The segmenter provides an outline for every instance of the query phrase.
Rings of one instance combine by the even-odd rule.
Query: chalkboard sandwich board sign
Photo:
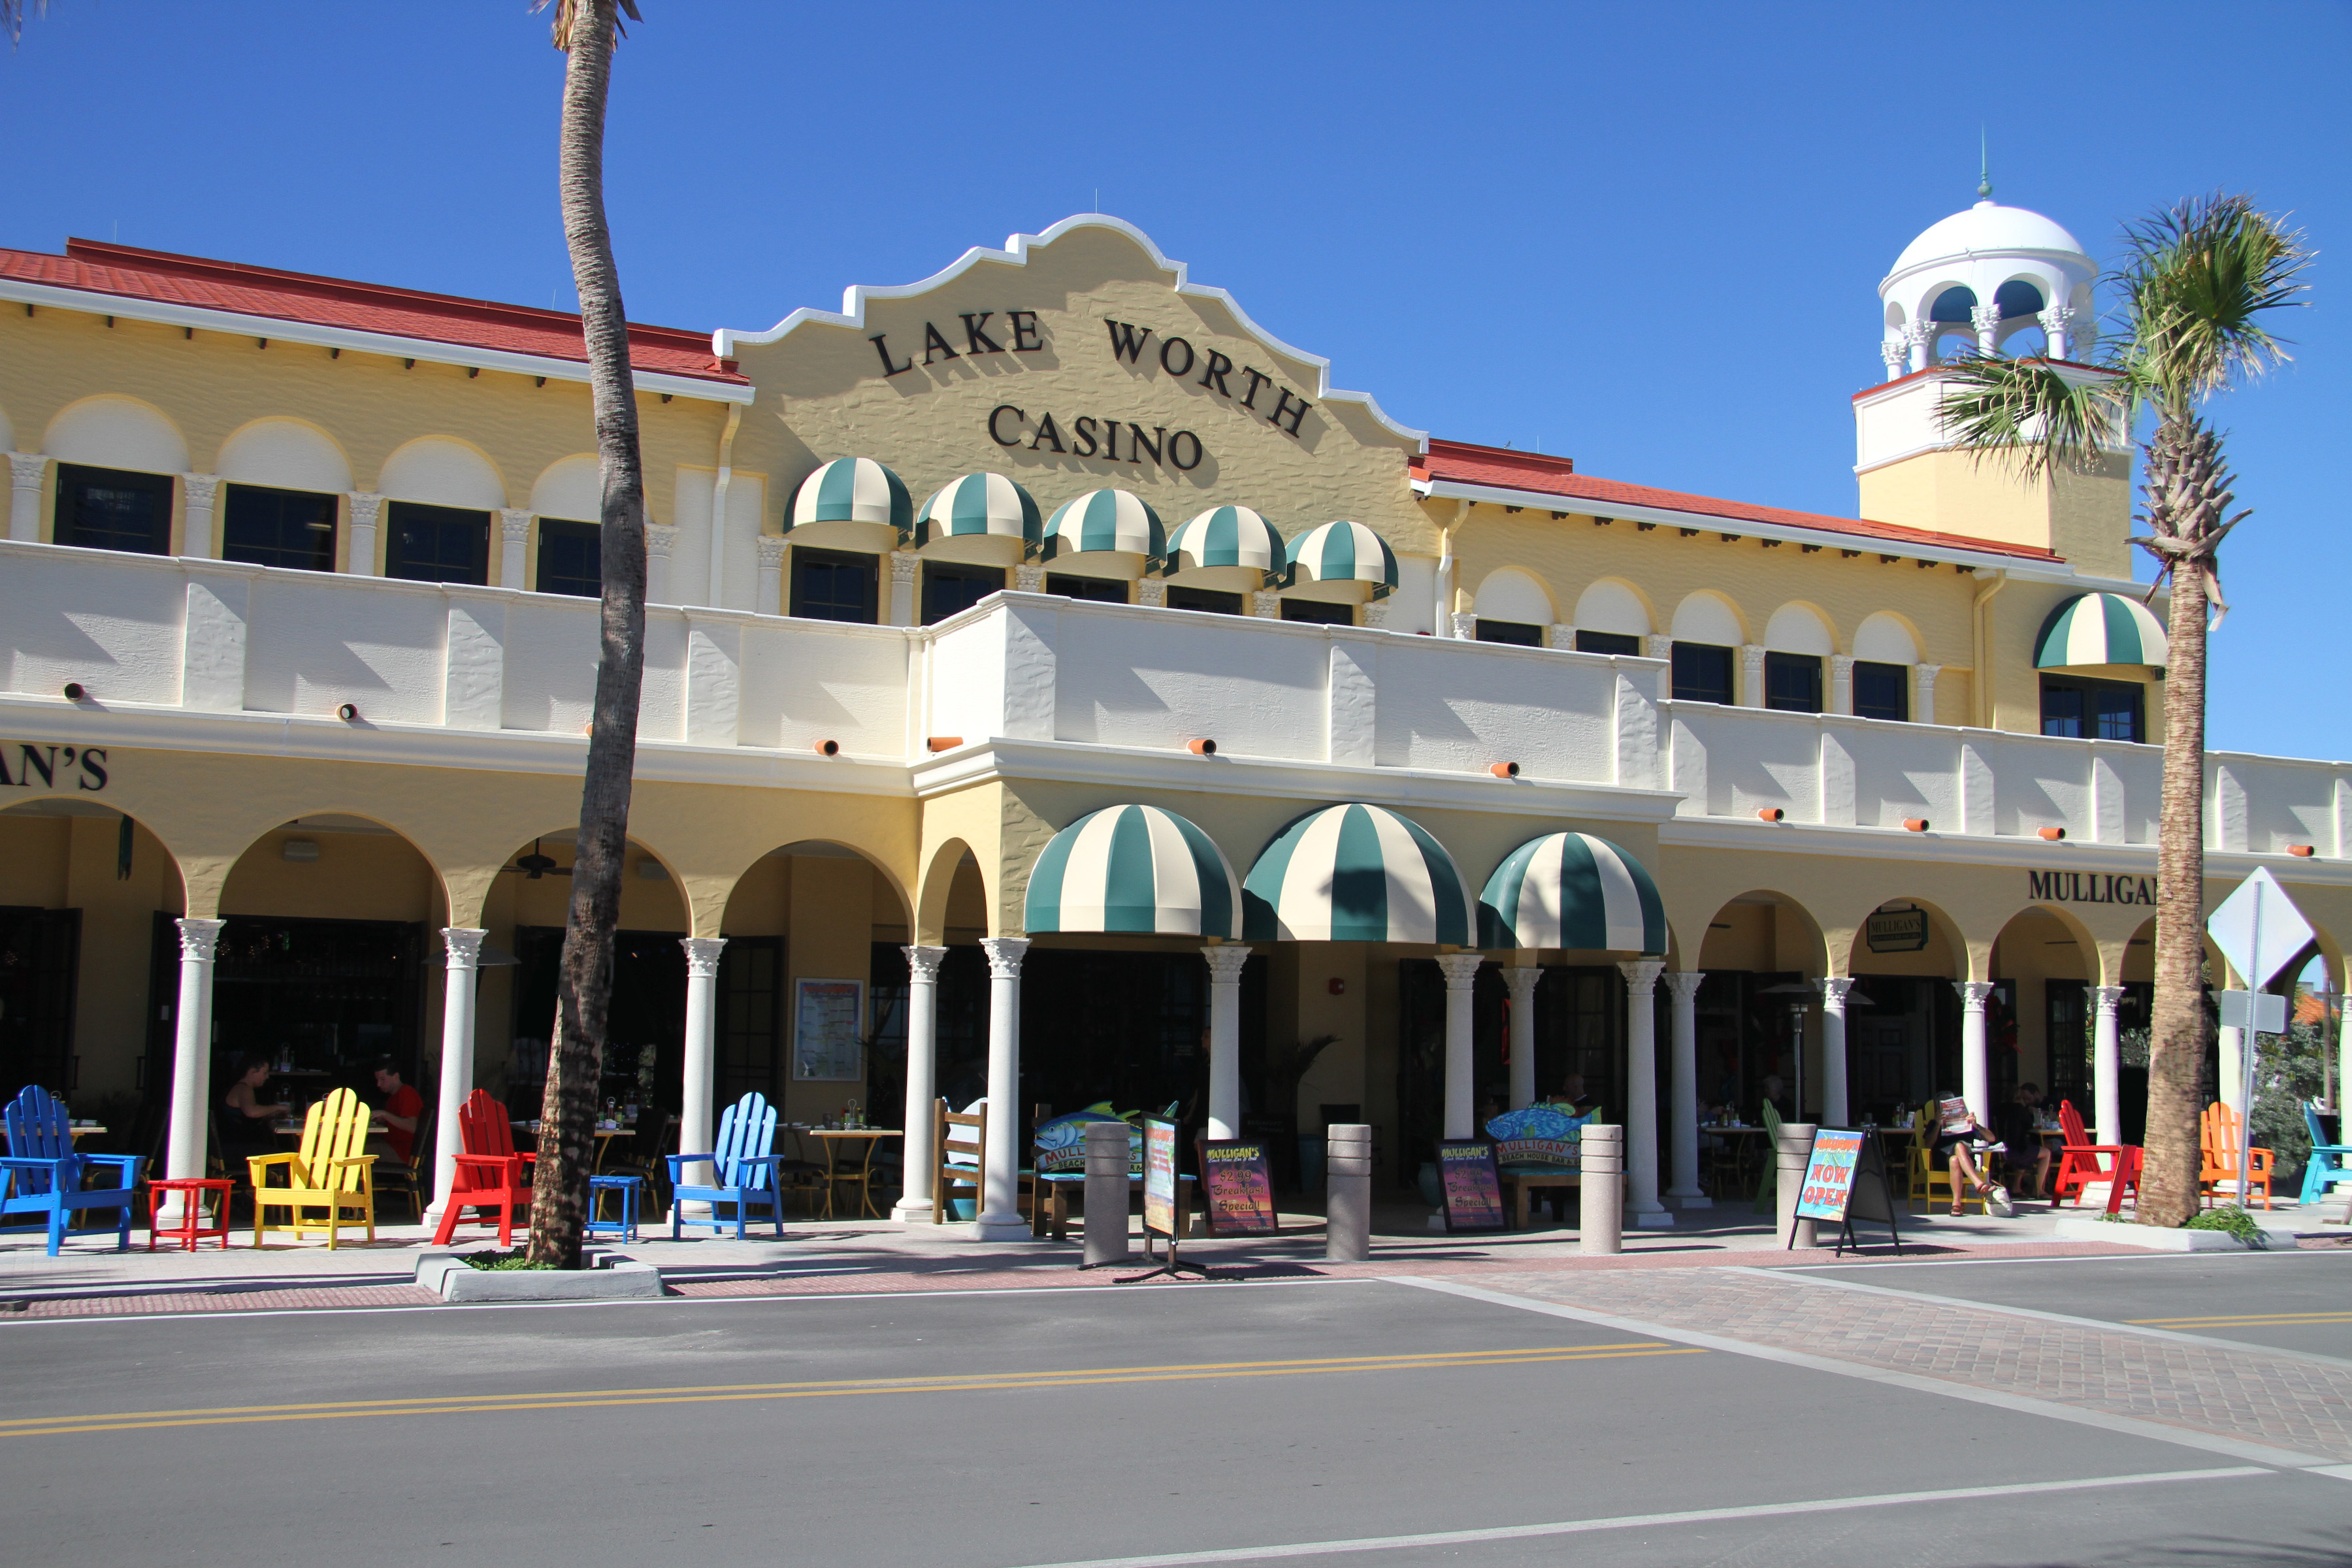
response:
[[[1265,1143],[1250,1141],[1209,1141],[1202,1145],[1203,1160],[1202,1178],[1209,1230],[1218,1236],[1276,1234],[1279,1229]]]
[[[1815,1131],[1795,1210],[1797,1218],[1837,1223],[1842,1228],[1835,1250],[1839,1257],[1849,1245],[1858,1249],[1862,1245],[1853,1229],[1853,1219],[1862,1218],[1886,1224],[1898,1256],[1901,1248],[1893,1195],[1878,1138],[1867,1130],[1823,1128]]]
[[[1506,1230],[1507,1224],[1493,1144],[1481,1141],[1442,1142],[1437,1145],[1445,1228],[1449,1235]]]

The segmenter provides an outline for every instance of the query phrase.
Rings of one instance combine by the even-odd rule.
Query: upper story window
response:
[[[1171,608],[1238,616],[1244,612],[1241,594],[1171,585],[1167,591],[1166,605]]]
[[[1129,584],[1123,580],[1097,578],[1067,574],[1049,574],[1045,581],[1047,593],[1087,601],[1122,604],[1129,603]]]
[[[971,608],[991,594],[1004,590],[1005,580],[1003,569],[981,565],[932,562],[924,563],[922,577],[922,625],[931,625]]]
[[[2045,735],[2123,741],[2144,742],[2144,688],[2130,683],[2043,676],[2041,682],[2042,733]]]
[[[1349,626],[1354,625],[1354,606],[1339,602],[1285,598],[1281,604],[1281,618],[1287,622],[1327,625]]]
[[[1909,721],[1908,670],[1904,665],[1858,660],[1853,667],[1853,712],[1859,717],[1904,721]]]
[[[878,557],[869,554],[796,547],[791,551],[791,584],[789,614],[798,617],[870,625],[876,622]]]
[[[387,505],[388,525],[384,574],[387,578],[486,585],[489,513],[394,500]]]
[[[1819,656],[1768,651],[1765,659],[1766,707],[1777,710],[1816,713],[1823,711],[1822,662]]]
[[[1580,629],[1574,633],[1574,648],[1580,652],[1617,656],[1639,656],[1643,653],[1641,637],[1633,635]]]
[[[541,593],[601,598],[601,526],[594,523],[542,518],[538,522],[539,541],[536,590]]]
[[[170,476],[59,464],[57,482],[54,540],[55,543],[141,553],[168,554],[173,484]]]
[[[239,484],[225,486],[223,557],[226,561],[268,566],[323,572],[334,571],[337,496]]]
[[[1542,647],[1543,627],[1537,625],[1478,617],[1476,621],[1475,639],[1479,641],[1525,647]]]
[[[1672,686],[1675,700],[1731,704],[1735,701],[1734,677],[1734,649],[1728,647],[1676,640],[1672,647]]]

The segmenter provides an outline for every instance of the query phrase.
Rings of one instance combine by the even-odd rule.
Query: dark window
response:
[[[1171,585],[1167,591],[1166,602],[1169,607],[1237,616],[1244,612],[1241,594]]]
[[[1525,647],[1542,647],[1543,628],[1538,626],[1479,617],[1476,621],[1476,640],[1486,642]]]
[[[1586,653],[1622,656],[1642,656],[1642,638],[1636,636],[1580,629],[1575,633],[1574,650]]]
[[[793,616],[870,625],[876,622],[878,558],[874,555],[796,547],[791,551],[792,573],[789,612]]]
[[[1001,568],[933,562],[923,565],[921,624],[929,626],[971,607],[989,595],[1005,589],[1005,574]]]
[[[57,486],[54,540],[58,544],[134,552],[168,554],[173,480],[164,475],[121,471],[60,464]]]
[[[541,518],[538,524],[540,537],[536,592],[601,598],[601,528],[599,524]]]
[[[1282,601],[1282,619],[1288,622],[1326,625],[1350,626],[1354,624],[1354,606],[1347,603],[1286,598]]]
[[[394,500],[387,508],[389,528],[384,574],[388,577],[417,581],[486,584],[489,513]]]
[[[1125,604],[1129,602],[1129,585],[1124,580],[1104,579],[1065,574],[1049,574],[1045,581],[1047,593],[1094,602]]]
[[[234,484],[226,487],[223,558],[230,562],[331,573],[334,568],[337,497],[331,495]]]
[[[1732,647],[1676,641],[1672,646],[1673,692],[1675,700],[1731,704],[1734,700]]]
[[[1765,656],[1766,707],[1778,710],[1819,713],[1823,710],[1822,660],[1817,657],[1773,651]]]
[[[2140,742],[2144,740],[2144,689],[2135,684],[2046,677],[2042,677],[2042,731],[2044,735]]]
[[[1853,668],[1853,707],[1855,716],[1900,721],[1909,720],[1908,689],[1909,668],[1903,665],[1857,661]]]

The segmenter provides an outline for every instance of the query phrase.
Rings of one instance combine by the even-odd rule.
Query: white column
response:
[[[1822,1125],[1843,1128],[1848,1124],[1849,1109],[1846,1005],[1854,982],[1849,977],[1824,977],[1818,982],[1822,994]]]
[[[1910,718],[1913,722],[1929,724],[1936,723],[1935,696],[1937,679],[1941,666],[1933,664],[1920,664],[1913,667],[1914,690]]]
[[[1891,382],[1903,376],[1908,368],[1909,348],[1904,339],[1899,337],[1887,337],[1882,341],[1881,350],[1882,359],[1886,370],[1886,379]]]
[[[380,493],[352,492],[347,496],[351,526],[346,554],[345,571],[347,574],[376,575],[376,539],[379,516],[384,498]]]
[[[1711,1207],[1711,1200],[1701,1189],[1698,1172],[1697,1072],[1696,1040],[1696,997],[1705,975],[1700,972],[1670,972],[1662,975],[1670,998],[1669,1109],[1671,1184],[1667,1192],[1683,1210]]]
[[[1625,1209],[1638,1227],[1671,1227],[1675,1220],[1659,1201],[1654,986],[1664,964],[1661,959],[1622,961],[1618,966],[1625,980],[1628,998]]]
[[[1276,591],[1260,590],[1250,595],[1251,614],[1257,618],[1281,619],[1282,611],[1282,596]]]
[[[932,1178],[940,1155],[934,1144],[936,1086],[936,1015],[938,970],[947,954],[946,947],[911,945],[901,948],[909,966],[905,1104],[902,1121],[904,1185],[892,1215],[902,1223],[928,1223],[931,1217]]]
[[[1903,328],[1904,339],[1908,350],[1910,372],[1916,372],[1927,368],[1930,362],[1935,330],[1933,321],[1914,321]]]
[[[1457,612],[1453,613],[1450,620],[1451,635],[1456,640],[1477,640],[1477,617],[1474,612]]]
[[[753,611],[762,616],[780,616],[785,611],[782,592],[782,574],[787,542],[783,536],[762,533],[756,540],[758,565]]]
[[[2126,991],[2120,984],[2089,987],[2095,1007],[2094,1061],[2095,1143],[2112,1145],[2121,1144],[2119,1005]]]
[[[1738,650],[1741,662],[1740,688],[1736,696],[1737,705],[1753,708],[1765,707],[1765,667],[1767,649],[1760,645],[1744,645]],[[1632,1147],[1629,1138],[1628,1149]]]
[[[1507,966],[1501,971],[1509,994],[1510,1108],[1515,1110],[1527,1109],[1535,1103],[1538,1092],[1535,1061],[1535,1019],[1534,995],[1542,970],[1531,963]]]
[[[175,921],[180,933],[181,953],[178,1001],[175,1015],[173,1070],[165,1169],[170,1179],[205,1177],[208,1123],[212,1005],[215,942],[226,922],[218,919],[182,919]]]
[[[522,509],[501,509],[499,512],[500,543],[499,569],[497,585],[509,590],[524,591],[529,585],[527,551],[533,513]]]
[[[1981,356],[1991,357],[1997,351],[1997,339],[2001,315],[1998,303],[1987,303],[1975,306],[1971,311],[1970,323],[1976,332],[1978,352]]]
[[[1367,628],[1382,629],[1386,627],[1391,606],[1386,600],[1376,600],[1366,603],[1362,607],[1360,624]]]
[[[2243,1100],[2243,1079],[2246,1030],[2223,1025],[2219,1030],[2219,1099],[2235,1114],[2242,1118],[2246,1110]]]
[[[714,1142],[715,1042],[717,976],[726,938],[693,937],[679,940],[688,963],[680,1117],[680,1153],[709,1153]],[[685,1183],[709,1184],[714,1170],[707,1161],[683,1166]]]
[[[919,623],[917,592],[920,556],[913,551],[898,550],[891,552],[889,559],[890,579],[887,625],[910,627]]]
[[[1831,683],[1829,711],[1834,714],[1850,715],[1853,712],[1853,671],[1855,661],[1853,656],[1833,655],[1830,658]]]
[[[1148,575],[1137,580],[1134,601],[1139,606],[1165,607],[1167,584],[1163,579]]]
[[[211,559],[218,554],[214,546],[215,509],[219,478],[209,474],[186,473],[180,476],[185,502],[181,555]]]
[[[1473,989],[1475,973],[1485,959],[1482,953],[1470,952],[1439,954],[1436,960],[1445,982],[1445,1042],[1443,1137],[1450,1141],[1475,1136],[1475,1081]]]
[[[443,927],[446,963],[442,1041],[434,1138],[434,1199],[426,1217],[436,1221],[445,1211],[454,1186],[457,1154],[461,1152],[460,1110],[474,1086],[474,1042],[479,952],[487,934],[486,929]]]
[[[9,458],[13,487],[8,537],[13,542],[35,542],[40,540],[40,492],[49,458],[46,455],[11,452]]]
[[[1990,1116],[1988,1047],[1987,1004],[1995,987],[1991,981],[1953,981],[1952,984],[1963,1002],[1961,1052],[1962,1097],[1979,1121],[1989,1125]]]
[[[2075,312],[2066,305],[2053,305],[2040,313],[2039,319],[2047,337],[2047,356],[2053,360],[2067,359],[2069,346],[2068,329]]]
[[[670,582],[671,561],[677,535],[677,525],[647,523],[644,529],[646,555],[646,598],[648,603],[669,605],[678,603]]]
[[[982,1155],[983,1204],[971,1233],[974,1239],[987,1241],[1026,1239],[1031,1230],[1020,1215],[1018,1191],[1019,1136],[1022,1121],[1020,1100],[1020,971],[1029,942],[1025,938],[985,938],[981,944],[988,959],[991,979],[987,1093],[988,1114],[987,1141]]]
[[[1025,593],[1042,593],[1045,591],[1046,566],[1041,563],[1022,563],[1013,568],[1013,591]]]
[[[1216,945],[1200,949],[1210,968],[1210,1068],[1207,1138],[1223,1141],[1239,1137],[1240,1108],[1239,1041],[1240,1017],[1240,989],[1244,965],[1253,949],[1247,946]],[[1278,1112],[1288,1108],[1268,1108]]]

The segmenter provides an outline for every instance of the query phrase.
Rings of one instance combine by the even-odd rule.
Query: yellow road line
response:
[[[0,1421],[0,1437],[314,1420],[847,1396],[888,1394],[939,1394],[1094,1386],[1118,1384],[1411,1370],[1706,1353],[1700,1349],[1649,1341],[1603,1345],[1248,1363],[1201,1363],[1169,1366],[757,1384],[708,1385],[666,1389],[619,1389],[534,1394],[425,1396],[398,1400],[45,1416]]]
[[[2206,1327],[2310,1323],[2352,1322],[2352,1311],[2321,1311],[2315,1312],[2257,1314],[2139,1320],[2126,1321],[2137,1326]]]

